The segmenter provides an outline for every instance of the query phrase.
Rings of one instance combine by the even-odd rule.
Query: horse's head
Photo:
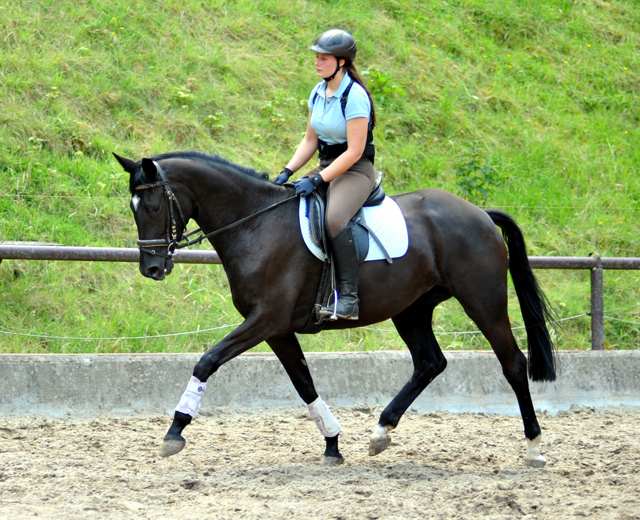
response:
[[[149,158],[136,162],[113,154],[124,169],[130,174],[130,189],[132,196],[130,206],[134,216],[138,231],[138,246],[140,250],[139,268],[142,275],[157,280],[163,280],[173,269],[172,255],[178,243],[182,238],[186,223],[182,210],[169,184],[165,173],[158,163]]]

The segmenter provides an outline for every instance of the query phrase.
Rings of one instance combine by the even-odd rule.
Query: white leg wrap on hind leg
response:
[[[192,376],[175,410],[177,412],[179,412],[195,417],[199,409],[204,392],[206,388],[206,383],[199,381],[196,377]]]
[[[335,418],[323,400],[319,396],[315,401],[307,405],[309,412],[321,433],[325,437],[334,437],[339,434],[341,428],[340,424]]]
[[[527,439],[527,451],[525,461],[526,464],[531,466],[538,467],[543,467],[546,462],[545,458],[541,453],[540,447],[541,435],[539,435],[532,440]]]

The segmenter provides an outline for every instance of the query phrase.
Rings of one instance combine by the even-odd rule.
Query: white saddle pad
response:
[[[408,233],[404,216],[399,206],[392,198],[387,196],[380,205],[364,208],[365,221],[382,243],[391,258],[399,258],[407,252],[409,243]],[[306,199],[301,196],[299,207],[299,219],[301,231],[304,241],[310,251],[319,259],[324,261],[326,257],[322,250],[313,242],[310,229],[309,220],[306,216]],[[369,234],[369,251],[365,261],[384,260],[385,256],[375,240]]]

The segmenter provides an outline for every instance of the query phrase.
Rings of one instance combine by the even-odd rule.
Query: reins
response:
[[[152,189],[158,187],[164,187],[166,204],[168,205],[166,239],[137,240],[140,251],[170,259],[176,249],[182,249],[200,243],[204,240],[225,232],[277,207],[297,197],[297,194],[273,204],[210,233],[203,234],[192,240],[188,239],[198,233],[202,233],[201,227],[191,233],[183,234],[186,229],[186,222],[179,203],[170,187],[164,171],[158,163],[153,161],[161,181],[156,183],[137,186],[134,190]],[[182,221],[182,237],[179,241],[174,210],[174,203],[177,208]],[[152,250],[147,248],[155,247],[168,247],[167,256]]]
[[[206,239],[222,233],[242,224],[289,201],[298,197],[294,195],[271,205],[230,224],[212,232],[200,236],[193,240],[187,240],[187,242],[183,244],[181,243],[176,246],[179,249],[199,243]],[[201,229],[199,229],[186,235],[184,235],[183,240],[201,231]]]

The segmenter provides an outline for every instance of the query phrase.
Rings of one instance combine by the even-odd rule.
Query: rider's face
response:
[[[316,53],[316,59],[315,64],[318,77],[323,78],[329,77],[335,72],[337,65],[337,59],[334,55],[326,54]]]

